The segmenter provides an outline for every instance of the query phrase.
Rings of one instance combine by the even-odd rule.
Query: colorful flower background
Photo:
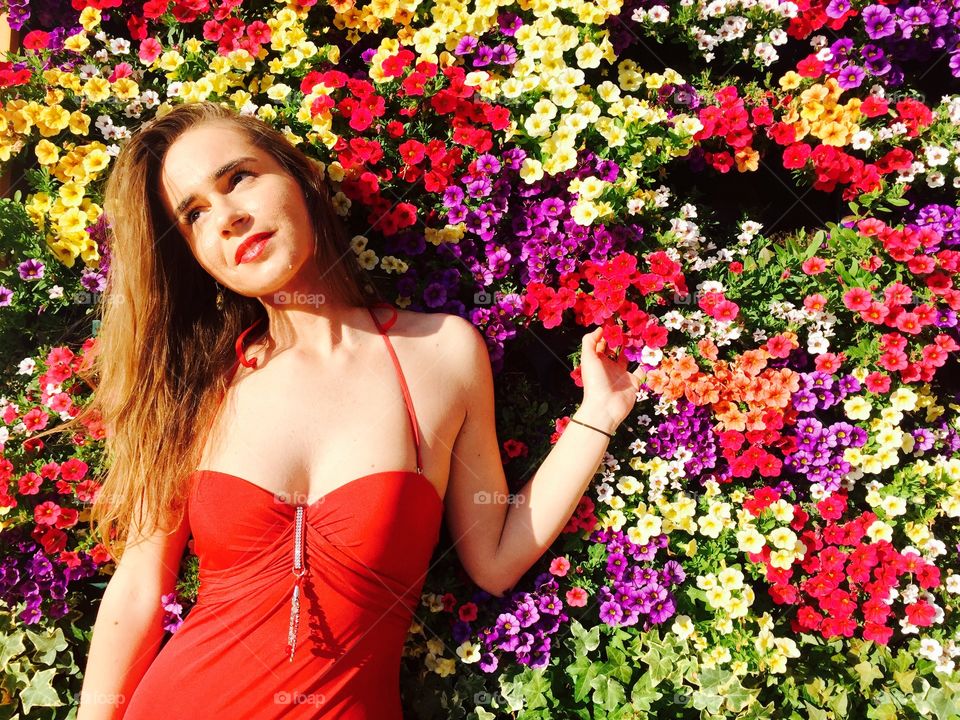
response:
[[[960,233],[960,4],[955,0],[577,0],[573,1],[351,0],[285,2],[73,0],[71,4],[1,0],[20,47],[0,63],[0,161],[12,187],[0,204],[0,547],[0,705],[4,717],[66,718],[74,706],[96,608],[114,563],[86,526],[105,432],[96,422],[71,437],[33,438],[34,433],[76,415],[91,390],[76,376],[96,336],[95,314],[111,259],[101,186],[123,141],[143,122],[183,102],[210,99],[269,121],[320,163],[358,261],[398,307],[465,316],[485,334],[497,379],[498,435],[511,488],[520,488],[562,433],[579,398],[578,341],[592,327],[648,371],[635,411],[618,432],[590,487],[557,542],[505,598],[492,597],[470,584],[446,536],[438,548],[404,652],[402,695],[411,718],[955,718],[960,716]],[[189,551],[176,593],[157,599],[173,634],[197,596],[196,557]]]

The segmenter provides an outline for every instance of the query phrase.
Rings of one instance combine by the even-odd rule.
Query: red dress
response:
[[[422,471],[418,427],[408,388],[386,330],[397,320],[395,315],[383,326],[373,316],[395,366],[413,433],[418,470],[393,470],[362,476],[334,489],[311,504],[294,504],[243,478],[209,469],[192,472],[187,512],[200,565],[198,600],[180,627],[163,646],[129,700],[124,720],[209,720],[339,718],[402,719],[399,689],[399,672],[402,649],[439,534],[444,502]],[[239,364],[256,367],[243,356],[242,340],[256,322],[237,339],[238,360],[230,371],[231,379]]]

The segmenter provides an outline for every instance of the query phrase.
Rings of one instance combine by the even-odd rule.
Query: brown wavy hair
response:
[[[90,514],[91,529],[118,560],[135,520],[137,535],[172,531],[184,516],[190,473],[197,469],[204,441],[226,386],[226,374],[236,357],[235,343],[240,333],[258,319],[255,336],[269,329],[266,310],[256,298],[243,296],[224,286],[223,311],[215,310],[216,281],[199,265],[160,201],[160,171],[168,148],[186,131],[210,121],[231,123],[253,143],[267,151],[302,186],[316,238],[315,259],[325,278],[324,294],[348,305],[369,307],[382,299],[350,247],[342,221],[333,208],[321,166],[288,141],[283,134],[259,118],[240,114],[228,107],[209,101],[183,104],[143,124],[119,151],[104,188],[104,211],[109,223],[110,264],[100,310],[100,325],[87,374],[94,390],[90,401],[69,426],[97,416],[106,429],[104,475]]]

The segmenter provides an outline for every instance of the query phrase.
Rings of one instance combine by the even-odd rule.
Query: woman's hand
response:
[[[591,412],[605,413],[616,427],[626,419],[635,405],[637,392],[645,376],[645,372],[641,364],[631,372],[627,368],[627,358],[621,353],[617,353],[616,360],[609,357],[606,341],[602,336],[602,326],[598,328],[583,337],[581,360],[581,379],[583,386],[584,400],[581,407],[589,407]]]

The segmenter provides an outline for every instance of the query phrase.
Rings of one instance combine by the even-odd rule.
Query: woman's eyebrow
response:
[[[257,158],[250,156],[244,156],[227,162],[213,173],[209,178],[210,184],[214,183],[237,166],[250,161],[255,161]],[[197,193],[191,193],[179,202],[175,211],[175,216],[179,217],[182,213],[197,197]]]

